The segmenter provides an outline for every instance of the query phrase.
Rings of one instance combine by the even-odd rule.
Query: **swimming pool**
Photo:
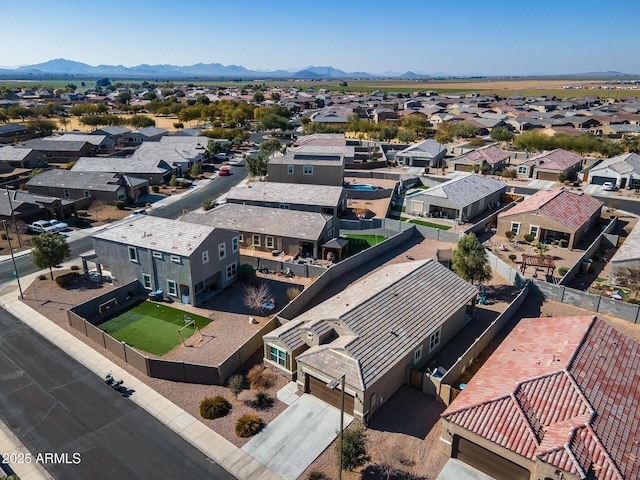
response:
[[[357,190],[366,191],[372,191],[378,189],[378,187],[377,186],[362,184],[358,184],[360,185],[351,185],[347,186],[347,189]]]

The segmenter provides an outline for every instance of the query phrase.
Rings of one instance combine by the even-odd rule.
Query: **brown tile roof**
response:
[[[473,161],[478,160],[482,160],[486,161],[490,165],[500,162],[509,158],[511,154],[497,147],[492,145],[484,147],[472,151],[468,153],[461,157]]]
[[[511,217],[516,215],[529,213],[545,215],[566,227],[574,231],[579,229],[591,218],[594,213],[602,208],[603,202],[583,193],[577,194],[561,188],[556,190],[541,190],[521,202],[509,210],[499,214],[499,218]]]
[[[552,151],[534,156],[523,162],[523,165],[535,165],[539,168],[542,168],[548,170],[556,170],[560,172],[564,171],[583,161],[583,157],[572,152],[561,149],[557,149]]]
[[[640,345],[622,334],[602,320],[586,316],[527,319],[521,321],[443,414],[445,419],[531,460],[538,459],[581,477],[602,480],[640,478],[640,464],[636,457],[640,434]]]

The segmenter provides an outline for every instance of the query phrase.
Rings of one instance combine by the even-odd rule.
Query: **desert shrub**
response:
[[[565,266],[562,266],[558,268],[558,273],[560,276],[564,276],[569,270],[569,268]]]
[[[514,169],[505,169],[501,171],[501,176],[504,178],[517,178],[517,171]]]
[[[425,166],[424,168],[424,172],[425,176],[427,174],[429,174],[430,168],[431,167]]]
[[[569,186],[571,182],[569,180],[565,180],[562,183],[564,184],[562,185]]]
[[[300,288],[294,287],[289,287],[286,292],[287,300],[291,301],[297,297],[301,292]]]
[[[273,404],[273,400],[266,391],[260,390],[255,393],[253,405],[255,409],[264,410],[270,408]]]
[[[523,236],[526,242],[531,242],[535,239],[535,235],[531,234],[527,234]]]
[[[332,480],[327,475],[321,472],[317,471],[314,471],[310,472],[307,478],[307,480]]]
[[[240,437],[246,438],[254,435],[259,432],[262,427],[263,423],[262,419],[258,416],[254,414],[247,414],[240,417],[237,421],[235,426],[235,430],[236,434]]]
[[[630,298],[626,300],[628,304],[629,303],[632,304],[640,305],[640,299],[634,299]]]
[[[42,274],[38,276],[38,279],[41,280],[46,280],[47,278],[47,276],[43,274]]]
[[[202,205],[203,210],[208,211],[212,209],[215,205],[215,201],[213,199],[209,198],[203,200]]]
[[[505,236],[510,240],[517,235],[515,231],[507,231],[506,233],[505,231]]]
[[[24,183],[22,183],[19,185],[19,189],[25,191],[28,189],[27,185]]]
[[[237,396],[243,391],[243,387],[244,377],[241,375],[234,375],[229,378],[228,383],[228,387],[232,395],[237,399]]]
[[[125,201],[119,200],[115,202],[115,207],[119,210],[124,210],[125,205],[124,202]]]
[[[217,396],[213,397],[207,397],[200,403],[200,413],[203,418],[208,419],[213,419],[222,417],[228,414],[232,407],[230,402],[221,396]]]
[[[274,381],[274,374],[269,370],[264,367],[264,365],[258,364],[252,367],[249,371],[247,375],[247,379],[249,383],[251,389],[264,390],[268,389],[273,385]]]
[[[65,287],[71,284],[79,274],[78,272],[69,272],[69,273],[56,277],[55,281],[57,285],[61,287]]]
[[[158,185],[152,185],[151,188],[152,192],[157,193],[159,192],[160,188]]]
[[[517,257],[515,254],[510,254],[508,258],[512,261],[515,262],[515,261]]]

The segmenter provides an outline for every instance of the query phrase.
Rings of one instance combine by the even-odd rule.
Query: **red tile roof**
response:
[[[443,414],[445,419],[529,459],[542,461],[584,478],[607,480],[640,479],[640,463],[636,457],[640,440],[640,345],[601,320],[587,316],[526,319],[521,321]]]
[[[555,150],[532,157],[525,161],[522,165],[536,165],[540,168],[551,170],[556,170],[560,172],[564,171],[583,161],[583,157],[572,152],[561,149],[555,149]]]
[[[465,158],[472,161],[479,160],[483,160],[490,164],[494,164],[500,162],[509,158],[511,154],[497,147],[491,145],[489,146],[480,148],[476,150],[470,152],[463,156]]]
[[[499,218],[510,217],[516,215],[529,213],[532,214],[542,214],[556,221],[566,227],[574,231],[579,229],[598,211],[602,208],[603,202],[583,193],[577,194],[564,189],[558,189],[556,190],[541,190],[521,202],[512,208],[499,214]]]

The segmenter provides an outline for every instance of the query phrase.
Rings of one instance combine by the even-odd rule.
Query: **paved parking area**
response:
[[[304,394],[295,401],[241,449],[285,480],[293,480],[299,477],[305,470],[336,438],[340,420],[340,411],[320,400],[308,394]],[[354,418],[345,414],[344,421],[345,429]]]

